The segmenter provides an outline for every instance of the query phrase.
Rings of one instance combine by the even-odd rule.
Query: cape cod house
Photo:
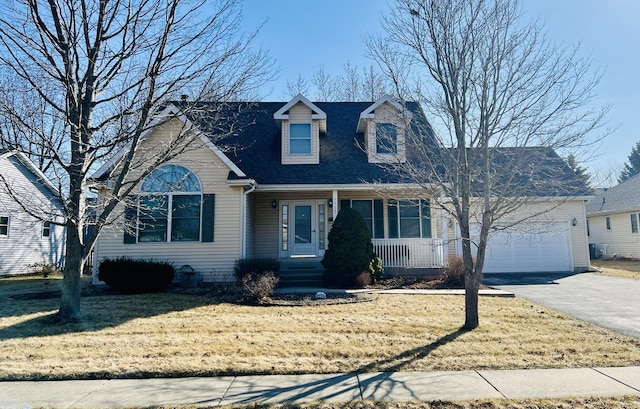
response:
[[[37,266],[47,265],[60,268],[64,261],[64,227],[54,224],[62,222],[62,207],[53,185],[29,158],[20,152],[0,150],[0,275],[14,275],[31,273]]]
[[[428,123],[418,104],[410,103],[404,106],[387,96],[376,102],[312,102],[299,94],[288,102],[259,102],[247,104],[242,114],[245,124],[234,135],[215,143],[207,136],[215,133],[212,122],[179,114],[180,102],[167,107],[161,115],[175,117],[150,130],[143,141],[148,146],[167,144],[172,134],[185,127],[200,136],[199,144],[154,170],[136,189],[136,196],[123,213],[137,228],[126,233],[114,225],[103,229],[95,247],[94,260],[120,256],[169,260],[178,268],[194,270],[202,281],[222,281],[231,279],[235,260],[242,258],[278,258],[284,265],[318,263],[327,247],[327,235],[340,208],[351,206],[362,215],[370,229],[375,251],[380,256],[387,271],[404,271],[415,268],[439,268],[445,264],[448,256],[459,251],[455,223],[418,187],[380,165],[389,160],[409,160],[404,127]],[[489,251],[486,271],[582,271],[589,266],[584,209],[585,191],[578,186],[569,197],[552,192],[536,193],[532,207],[538,209],[553,203],[552,210],[539,218],[553,227],[521,235],[495,234]],[[570,170],[554,152],[548,149],[533,149],[543,169],[557,168],[565,177]],[[95,176],[104,192],[118,167],[115,161],[104,166]],[[434,143],[428,131],[423,136],[424,143]],[[206,112],[208,104],[202,103],[198,110]],[[230,108],[239,110],[240,102]]]

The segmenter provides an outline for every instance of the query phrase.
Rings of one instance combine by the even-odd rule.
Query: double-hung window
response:
[[[297,123],[295,124],[289,124],[290,140],[289,153],[295,155],[311,155],[312,151],[311,132],[311,123]]]
[[[42,227],[42,237],[49,237],[51,232],[51,225],[49,221],[44,221]]]
[[[4,236],[8,236],[9,226],[9,217],[7,216],[0,216],[0,237]]]
[[[388,226],[389,238],[432,238],[431,225],[430,200],[417,199],[415,200],[389,200],[388,205]]]
[[[397,153],[397,128],[394,124],[390,123],[376,123],[376,152],[379,154],[390,154]]]
[[[138,242],[156,242],[199,241],[201,236],[201,220],[203,196],[201,190],[201,185],[194,173],[183,167],[175,165],[165,165],[152,172],[143,182],[138,204]]]
[[[631,232],[634,233],[638,233],[638,214],[634,213],[633,212],[630,216],[631,228]]]

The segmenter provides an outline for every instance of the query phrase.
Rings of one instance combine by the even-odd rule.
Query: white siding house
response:
[[[61,268],[64,262],[64,228],[54,223],[62,223],[61,207],[51,183],[24,154],[16,152],[0,152],[0,275],[14,275],[30,273],[34,265],[43,264]]]
[[[587,217],[589,229],[589,242],[593,255],[598,258],[603,257],[622,257],[640,259],[640,175],[635,175],[624,182],[612,188],[600,190],[596,196],[587,203]]]

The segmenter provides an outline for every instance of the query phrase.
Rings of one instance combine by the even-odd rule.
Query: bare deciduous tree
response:
[[[322,68],[313,73],[312,86],[305,80],[300,75],[295,83],[287,82],[287,91],[288,97],[292,97],[300,93],[307,94],[313,91],[315,95],[314,99],[318,101],[337,102],[376,101],[384,95],[391,92],[393,86],[387,79],[383,73],[378,70],[372,65],[367,68],[360,70],[358,66],[346,62],[342,67],[342,73],[332,76]]]
[[[416,160],[394,164],[395,168],[420,185],[452,215],[460,229],[465,277],[465,329],[478,327],[478,291],[485,258],[485,251],[490,231],[509,227],[523,220],[517,213],[535,190],[539,192],[549,189],[559,196],[575,195],[576,185],[568,186],[562,169],[526,183],[527,178],[536,178],[535,164],[547,156],[532,158],[532,153],[546,152],[528,147],[574,148],[588,144],[587,134],[602,125],[607,109],[597,110],[588,109],[600,76],[591,73],[589,60],[580,59],[577,48],[558,47],[544,38],[543,27],[536,23],[527,24],[521,20],[518,2],[514,0],[398,0],[382,20],[386,35],[368,40],[370,54],[394,82],[401,99],[419,101],[427,109],[438,143],[430,144],[414,135],[411,152]],[[542,181],[555,184],[545,187],[537,184]],[[471,247],[475,236],[477,250]],[[509,218],[509,225],[501,223]],[[422,135],[431,131],[422,129]]]
[[[253,36],[243,36],[239,30],[241,11],[239,0],[197,1],[169,0],[66,0],[54,1],[32,0],[9,0],[0,11],[0,68],[18,79],[19,92],[10,99],[6,87],[2,92],[2,127],[13,131],[2,133],[5,145],[51,162],[47,175],[55,177],[60,188],[59,197],[64,204],[66,236],[66,257],[61,303],[57,316],[61,321],[80,318],[80,279],[84,265],[100,230],[110,219],[118,204],[149,171],[184,150],[192,136],[190,132],[179,132],[167,146],[158,147],[140,169],[135,169],[134,157],[145,132],[158,121],[155,115],[169,101],[187,93],[193,102],[204,98],[221,102],[239,98],[255,90],[269,75],[270,60],[262,51],[249,48]],[[88,215],[86,196],[90,176],[98,166],[118,151],[122,152],[110,195],[101,206],[95,216],[93,232],[85,238],[83,232]],[[24,117],[30,108],[39,111],[44,119],[32,121]],[[182,108],[198,106],[183,103]],[[207,120],[217,120],[212,114]]]

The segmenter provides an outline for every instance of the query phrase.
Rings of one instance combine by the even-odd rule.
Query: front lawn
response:
[[[622,259],[596,259],[591,262],[592,265],[603,270],[601,274],[636,279],[640,279],[640,260]]]
[[[519,299],[482,297],[480,301],[480,328],[470,332],[461,331],[464,299],[460,296],[380,295],[371,302],[303,307],[238,305],[207,296],[172,293],[137,295],[94,294],[83,298],[84,320],[78,324],[56,325],[49,320],[58,307],[58,299],[37,296],[43,283],[32,279],[32,294],[17,294],[13,286],[29,286],[18,279],[0,284],[0,379],[44,379],[189,376],[235,374],[333,373],[337,372],[459,370],[513,368],[547,368],[640,365],[640,340],[625,337]]]

